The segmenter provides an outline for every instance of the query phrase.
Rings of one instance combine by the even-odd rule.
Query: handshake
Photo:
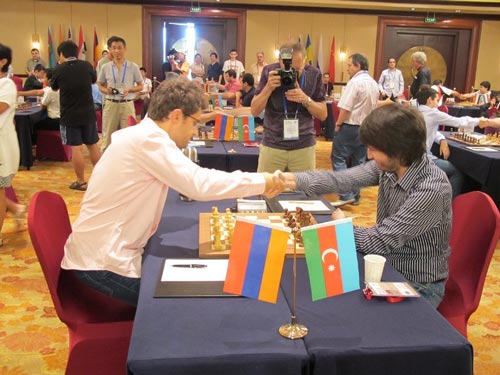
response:
[[[264,195],[269,198],[274,197],[286,190],[294,190],[296,187],[295,176],[290,172],[285,173],[278,170],[273,173],[273,174],[265,172],[263,173],[265,180],[265,188]]]
[[[491,119],[487,119],[483,117],[482,116],[479,123],[479,127],[482,128],[490,127],[499,128],[500,130],[500,118]]]

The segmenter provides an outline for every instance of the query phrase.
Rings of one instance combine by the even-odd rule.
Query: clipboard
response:
[[[170,265],[174,261],[176,265],[187,264],[200,264],[207,265],[207,269],[216,262],[226,262],[227,268],[227,259],[164,259],[163,262],[153,297],[157,298],[180,297],[187,297],[191,298],[196,297],[241,297],[223,292],[225,274],[214,278],[222,278],[222,280],[190,280],[189,273],[195,273],[202,270],[194,268],[179,268],[176,272],[187,274],[186,280],[175,280],[175,275],[173,280],[167,279],[166,281],[164,275],[172,269]]]
[[[269,198],[265,197],[264,198],[271,212],[284,212],[284,202],[291,203],[296,203],[295,207],[296,206],[300,206],[306,211],[312,214],[331,214],[336,208],[323,196],[308,196],[304,193],[298,192],[293,193],[281,194],[273,198]],[[314,203],[315,201],[321,203],[321,208],[316,210]],[[294,208],[292,209],[289,208],[290,211],[294,211]],[[281,203],[283,200],[283,204]]]

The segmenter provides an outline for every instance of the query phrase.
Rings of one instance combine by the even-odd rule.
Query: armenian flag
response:
[[[229,256],[228,268],[224,285],[224,292],[248,297],[276,304],[290,230],[291,229],[272,225],[265,225],[255,220],[237,217],[233,234],[232,246]]]
[[[240,116],[235,119],[237,125],[238,131],[238,138],[240,142],[255,141],[255,132],[254,117],[250,115],[248,116]]]
[[[305,255],[311,287],[312,300],[314,301],[359,289],[359,272],[353,231],[352,218],[347,218],[314,225],[302,228],[302,233]]]
[[[232,139],[233,131],[233,127],[234,117],[226,115],[218,114],[215,119],[214,134],[214,138],[218,140],[230,141]]]

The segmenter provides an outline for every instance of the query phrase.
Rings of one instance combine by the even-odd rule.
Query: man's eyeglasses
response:
[[[194,124],[193,125],[197,127],[201,126],[202,124],[201,125],[200,120],[199,118],[195,118],[195,117],[191,115],[185,114],[185,116],[191,118],[194,122]]]

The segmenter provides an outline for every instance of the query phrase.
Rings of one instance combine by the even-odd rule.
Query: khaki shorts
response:
[[[295,172],[314,170],[316,167],[316,145],[296,150],[284,150],[268,147],[261,144],[259,149],[258,172],[267,172],[272,173],[276,170]]]

